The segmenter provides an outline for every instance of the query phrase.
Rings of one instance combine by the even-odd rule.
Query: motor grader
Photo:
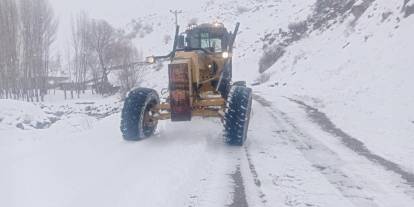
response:
[[[153,56],[145,58],[148,65],[156,62],[169,60],[168,71],[169,75],[168,96],[162,103],[158,94],[155,90],[147,88],[136,88],[128,93],[122,112],[121,131],[125,140],[137,141],[153,135],[160,120],[170,120],[174,122],[189,121],[194,117],[216,117],[221,119],[224,126],[224,134],[225,140],[229,145],[242,146],[246,140],[252,104],[252,90],[246,86],[246,82],[232,82],[232,66],[233,46],[240,26],[238,22],[233,32],[229,32],[222,23],[217,22],[198,25],[189,25],[185,32],[180,34],[180,29],[177,25],[172,52],[165,56]]]

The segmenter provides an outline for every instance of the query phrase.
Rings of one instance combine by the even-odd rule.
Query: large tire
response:
[[[230,91],[228,98],[227,108],[225,114],[224,120],[225,134],[226,143],[230,145],[237,146],[242,146],[247,138],[247,135],[250,118],[252,103],[252,90],[249,88],[241,86],[233,86]]]
[[[142,139],[153,135],[156,129],[158,121],[150,118],[151,114],[153,110],[160,102],[159,97],[156,91],[152,89],[144,88],[139,88],[130,92],[124,103],[124,107],[122,111],[121,127],[121,131],[124,139],[132,141],[138,141]]]

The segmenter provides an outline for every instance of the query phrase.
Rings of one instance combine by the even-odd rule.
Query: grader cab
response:
[[[122,113],[121,128],[124,139],[136,141],[146,137],[152,136],[156,129],[159,120],[186,121],[191,121],[192,117],[218,117],[223,121],[225,141],[231,145],[242,146],[246,140],[252,104],[252,90],[246,87],[245,82],[232,83],[232,63],[233,47],[239,28],[238,22],[233,32],[229,32],[222,23],[191,25],[186,31],[180,34],[178,25],[176,31],[172,53],[165,56],[149,56],[146,61],[152,63],[169,59],[172,62],[168,65],[169,81],[168,87],[169,93],[168,99],[161,103],[158,93],[154,89],[138,88],[131,91],[126,99]]]

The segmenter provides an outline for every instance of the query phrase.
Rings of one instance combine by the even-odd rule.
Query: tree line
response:
[[[113,67],[118,66],[116,78],[120,84],[121,93],[124,94],[136,85],[142,75],[143,69],[130,64],[143,57],[131,41],[137,36],[114,27],[104,20],[90,18],[87,13],[81,12],[71,19],[71,36],[64,62],[64,66],[60,66],[62,62],[60,54],[54,60],[51,46],[55,40],[58,27],[58,21],[48,0],[0,0],[0,98],[20,99],[30,101],[43,101],[51,85],[50,76],[52,68],[57,64],[70,75],[66,85],[76,92],[78,98],[89,87],[95,92],[103,95],[111,93],[118,89],[111,85],[108,77]]]
[[[130,63],[142,58],[139,52],[132,41],[134,36],[126,32],[122,29],[113,28],[107,21],[100,19],[94,19],[89,17],[87,13],[81,11],[72,21],[72,44],[70,60],[71,64],[70,68],[74,77],[76,87],[78,96],[84,89],[87,83],[92,83],[96,92],[104,95],[111,92],[113,88],[108,79],[108,76],[114,66],[120,69],[116,75],[121,87],[120,92],[124,94],[136,85],[143,72],[143,68],[138,68]]]
[[[41,101],[46,93],[46,79],[49,68],[51,44],[54,42],[58,24],[58,22],[54,15],[52,8],[47,0],[0,0],[0,93],[0,97],[20,99],[24,99],[28,101]]]

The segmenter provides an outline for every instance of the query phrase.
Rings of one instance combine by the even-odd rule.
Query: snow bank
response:
[[[117,97],[113,96],[104,98],[96,96],[85,97],[80,99],[61,100],[59,94],[57,98],[49,95],[47,101],[48,102],[36,103],[30,103],[22,101],[0,99],[0,130],[13,129],[21,130],[22,129],[45,129],[50,127],[53,125],[66,125],[76,129],[90,128],[91,123],[97,120],[105,118],[120,111],[121,107],[121,103]]]
[[[22,102],[23,101],[6,100],[0,99],[0,130],[9,128],[32,129],[39,129],[49,127],[52,123],[48,115],[39,107],[32,103]]]

